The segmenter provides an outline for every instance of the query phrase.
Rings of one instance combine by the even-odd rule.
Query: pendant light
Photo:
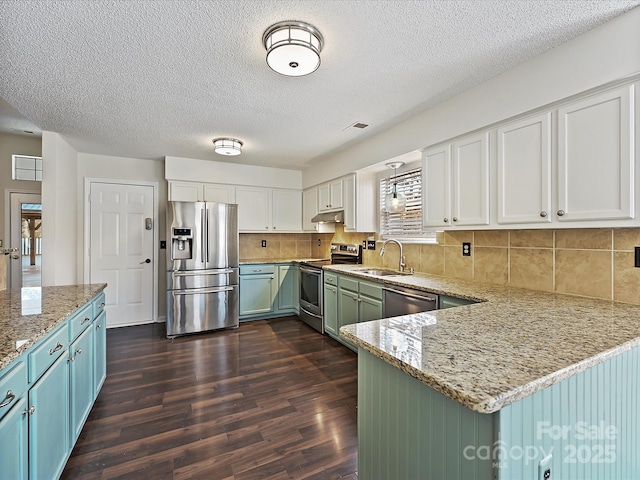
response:
[[[222,155],[229,156],[235,156],[241,154],[241,148],[244,144],[239,140],[232,138],[218,138],[213,140],[214,148],[215,153]]]
[[[394,171],[394,178],[393,191],[386,195],[385,202],[385,206],[386,212],[391,213],[398,213],[406,211],[406,197],[401,193],[397,192],[397,168],[398,168],[404,165],[404,162],[393,162],[385,164],[388,168],[392,168]]]
[[[263,44],[267,51],[267,63],[271,69],[285,76],[303,76],[314,72],[320,66],[320,55],[324,42],[323,36],[315,27],[305,22],[297,21],[285,21],[274,24],[263,33]]]

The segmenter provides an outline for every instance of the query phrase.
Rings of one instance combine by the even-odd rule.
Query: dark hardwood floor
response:
[[[210,480],[357,479],[357,436],[356,425],[357,355],[326,336],[322,336],[294,317],[244,323],[237,329],[182,337],[172,341],[165,338],[164,324],[109,329],[107,336],[107,379],[62,475],[62,479],[206,479]]]

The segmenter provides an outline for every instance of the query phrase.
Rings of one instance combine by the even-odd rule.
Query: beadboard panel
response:
[[[549,466],[552,472],[551,478],[565,478],[587,480],[626,480],[638,478],[640,470],[640,416],[637,411],[640,400],[640,388],[635,380],[640,374],[640,349],[636,348],[504,408],[498,412],[498,423],[500,454],[499,480],[538,479],[538,462],[548,454],[553,454]]]
[[[494,440],[494,425],[495,415],[482,414],[469,410],[374,356],[365,350],[358,349],[358,418],[359,458],[358,477],[364,480],[412,479],[483,480],[493,480],[492,459],[479,459],[475,454],[477,445],[492,445]],[[471,447],[464,456],[465,447]]]

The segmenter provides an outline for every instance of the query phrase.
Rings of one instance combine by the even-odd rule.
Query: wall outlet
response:
[[[367,243],[367,249],[371,250],[375,250],[376,249],[376,245],[375,240],[368,240]]]
[[[264,247],[268,246],[267,245],[267,241],[266,240],[262,240],[261,242],[261,246]]]
[[[321,246],[321,240],[319,237],[317,240],[317,246]]]
[[[465,256],[470,256],[471,254],[471,246],[470,242],[463,242],[462,245],[462,255]]]
[[[538,468],[538,480],[551,480],[551,466],[552,454],[550,454],[539,461]]]
[[[363,240],[362,243],[362,247],[363,249],[367,249],[367,240]]]
[[[162,240],[164,241],[160,241],[160,249],[166,249],[166,241]]]

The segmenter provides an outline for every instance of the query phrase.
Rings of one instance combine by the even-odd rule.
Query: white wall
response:
[[[75,189],[77,166],[77,153],[60,134],[44,131],[42,137],[43,177],[42,186],[42,236],[43,240],[42,261],[42,286],[76,284],[78,279],[77,274],[77,254],[78,250],[77,235],[77,201]]]
[[[85,178],[114,180],[158,182],[158,218],[154,221],[161,240],[165,240],[167,192],[167,184],[164,178],[164,162],[160,161],[79,153],[78,157],[77,180],[76,187],[78,208],[77,215],[78,228],[77,233],[77,240],[79,247],[76,259],[78,266],[78,278],[87,284],[90,280],[84,277],[84,205],[84,188]],[[166,250],[159,250],[158,267],[158,315],[162,320],[166,315]]]
[[[165,176],[167,180],[176,180],[215,183],[283,188],[302,189],[302,171],[239,164],[166,156],[165,161]]]
[[[359,144],[326,158],[319,158],[315,165],[303,171],[303,187],[307,187],[398,156],[406,153],[424,148],[477,129],[640,71],[640,11],[639,7],[506,72],[470,90],[454,97]]]

